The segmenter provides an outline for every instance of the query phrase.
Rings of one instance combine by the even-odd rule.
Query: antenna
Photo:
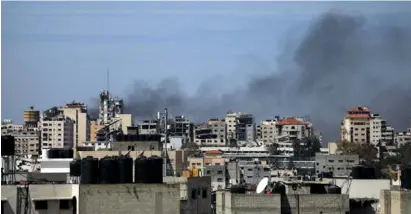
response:
[[[107,86],[106,84],[107,90],[107,94],[109,94],[109,75],[110,71],[109,73],[109,68],[107,68],[107,81],[106,79],[107,83]]]
[[[256,189],[256,193],[259,194],[263,192],[267,186],[269,181],[270,180],[266,177],[262,179],[259,183]]]

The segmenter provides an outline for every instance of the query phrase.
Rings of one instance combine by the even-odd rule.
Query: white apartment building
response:
[[[395,141],[395,142],[399,147],[404,145],[408,143],[411,143],[411,128],[410,128],[403,132],[397,133],[396,132]]]
[[[70,118],[66,118],[61,115],[53,117],[42,118],[41,123],[41,129],[42,137],[41,135],[42,143],[42,149],[51,148],[73,148],[74,144],[73,140],[74,132],[74,125],[73,127],[74,122]]]

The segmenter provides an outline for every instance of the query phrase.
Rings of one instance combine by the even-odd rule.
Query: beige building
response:
[[[209,145],[218,146],[225,146],[227,143],[227,132],[225,120],[211,119],[205,124],[203,124],[197,125],[194,129],[194,142],[198,145],[205,146]]]
[[[395,137],[395,141],[398,146],[400,146],[404,145],[408,143],[411,143],[411,128],[408,129],[404,132],[396,133]]]
[[[74,122],[70,118],[66,118],[61,115],[53,117],[46,117],[41,120],[41,130],[42,148],[73,148],[74,145],[73,140],[74,130],[73,132],[73,127]]]
[[[255,131],[254,118],[252,114],[247,114],[239,112],[237,113],[233,112],[229,112],[226,114],[225,121],[227,129],[227,140],[235,139],[238,141],[251,141],[255,140],[255,136],[256,132]]]
[[[97,140],[97,133],[102,127],[103,129],[103,126],[99,124],[96,120],[92,120],[91,122],[90,120],[90,138],[89,136],[90,142],[96,142]]]
[[[113,118],[111,122],[108,124],[112,124],[109,127],[110,130],[116,130],[121,129],[122,133],[124,134],[128,134],[128,127],[131,127],[133,123],[132,122],[132,115],[130,114],[119,114],[117,118]],[[91,120],[89,124],[89,141],[92,142],[96,142],[97,140],[97,135],[99,130],[103,129],[106,125],[103,125],[101,120]]]
[[[312,129],[312,124],[303,118],[296,117],[282,118],[283,119],[278,118],[264,121],[258,126],[258,140],[264,141],[264,144],[276,143],[281,144],[288,143],[291,141],[311,136],[313,134]]]
[[[10,135],[15,137],[15,154],[18,155],[39,155],[40,147],[39,142],[40,144],[39,137],[39,133],[40,132],[36,131],[18,130],[20,131],[16,131],[2,132],[2,135]]]
[[[380,208],[379,213],[382,214],[407,214],[411,213],[411,193],[410,191],[390,190],[381,190],[380,197],[380,202],[379,200]]]
[[[346,115],[341,125],[341,141],[347,140],[348,141],[358,143],[370,143],[371,139],[370,138],[370,130],[371,114],[370,110],[366,107],[359,106],[361,107],[355,107],[349,110]]]
[[[61,108],[62,111],[64,116],[70,118],[73,122],[73,141],[74,145],[72,146],[76,147],[90,140],[90,128],[89,121],[87,113],[87,109],[85,105],[81,103],[75,103],[73,102]]]

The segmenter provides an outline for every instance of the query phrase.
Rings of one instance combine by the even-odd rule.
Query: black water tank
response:
[[[102,184],[115,184],[119,182],[119,177],[118,158],[116,157],[105,157],[101,159],[100,158],[99,167],[100,177],[99,183]]]
[[[233,193],[240,194],[244,194],[246,193],[246,189],[245,186],[239,185],[234,185],[230,188],[230,192]]]
[[[70,158],[73,158],[73,149],[60,149],[59,154],[60,152],[60,158],[68,158],[66,159]]]
[[[4,136],[1,136],[1,156],[11,156],[15,154],[15,140],[14,136],[8,135]]]
[[[285,183],[280,182],[276,182],[276,184],[275,184],[273,192],[276,193],[284,195],[286,194],[286,188],[284,184]]]
[[[363,176],[361,176],[365,179],[376,179],[376,175],[375,171],[376,171],[374,167],[370,166],[365,166],[363,169]]]
[[[118,160],[119,178],[119,183],[133,183],[133,159],[129,157],[124,156],[120,156]]]
[[[150,170],[150,169],[148,165],[149,163],[147,158],[143,156],[141,157],[139,157],[135,160],[134,183],[148,183],[149,179],[148,177],[148,173]]]
[[[47,155],[49,159],[55,159],[60,157],[59,151],[56,149],[50,149],[47,151]]]
[[[360,165],[357,165],[353,167],[352,170],[352,179],[364,179],[366,178],[363,178],[364,172],[363,173],[364,169],[364,166]]]
[[[74,161],[70,162],[70,176],[74,176],[77,177],[81,175],[81,161],[79,160],[72,160]]]
[[[80,179],[81,184],[97,184],[98,182],[99,167],[98,165],[99,163],[97,158],[94,158],[90,156],[89,156],[81,160],[81,175]]]
[[[148,175],[149,184],[150,183],[160,184],[163,183],[163,158],[157,156],[153,156],[148,159],[149,166]]]
[[[406,189],[411,189],[411,166],[409,166],[405,167],[402,171],[401,169],[401,188]]]
[[[328,186],[327,190],[327,194],[341,194],[341,188],[335,185],[331,185],[329,186]]]

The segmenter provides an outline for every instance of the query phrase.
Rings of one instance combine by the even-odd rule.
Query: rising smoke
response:
[[[255,77],[236,91],[217,96],[208,90],[213,87],[213,83],[204,83],[195,96],[189,96],[181,91],[178,80],[173,78],[165,79],[153,88],[141,82],[135,82],[134,87],[125,99],[126,111],[133,114],[137,119],[144,119],[152,117],[157,111],[162,109],[166,106],[176,114],[183,112],[187,116],[199,121],[208,119],[212,117],[221,117],[229,110],[253,113],[257,119],[264,119],[277,115],[287,116],[298,115],[309,115],[315,126],[324,133],[325,140],[338,140],[339,124],[347,108],[358,105],[365,105],[370,107],[373,112],[378,112],[392,124],[398,130],[406,128],[410,125],[411,112],[411,34],[409,30],[397,27],[378,27],[367,25],[364,17],[349,16],[331,12],[323,15],[312,25],[294,52],[290,55],[286,53],[279,57],[283,60],[272,74],[261,77]],[[285,63],[285,59],[291,59],[289,63]]]

